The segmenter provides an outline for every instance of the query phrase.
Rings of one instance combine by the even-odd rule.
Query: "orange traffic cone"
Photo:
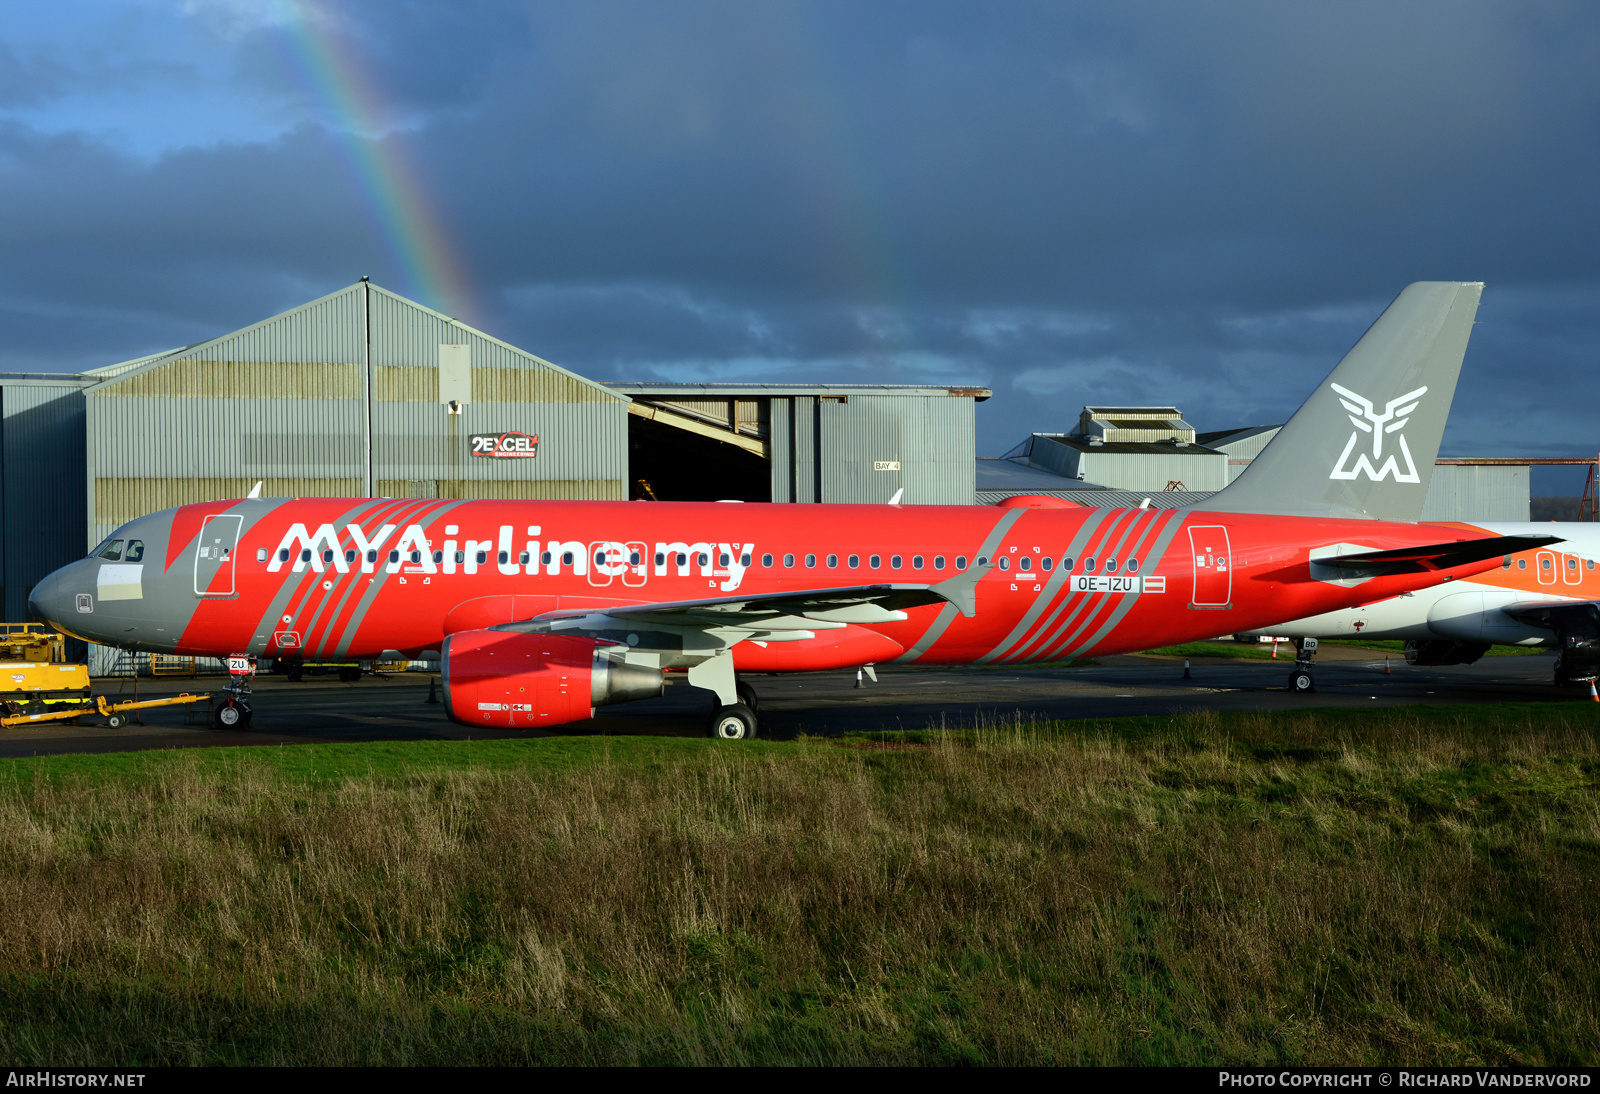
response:
[[[1278,642],[1275,638],[1273,641],[1272,647],[1271,658],[1276,659],[1278,655]]]
[[[1600,692],[1597,692],[1595,680],[1591,679],[1591,699],[1596,702],[1600,702]]]
[[[1391,674],[1390,661],[1389,655],[1385,654],[1385,661],[1384,674]]]

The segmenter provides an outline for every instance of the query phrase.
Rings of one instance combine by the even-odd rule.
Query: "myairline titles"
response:
[[[358,523],[344,526],[354,557],[348,557],[335,525],[325,523],[312,532],[302,523],[292,524],[267,563],[268,572],[278,572],[288,565],[295,574],[308,569],[321,574],[327,567],[344,574],[356,565],[361,573],[425,575],[425,581],[436,575],[473,574],[490,565],[506,576],[520,574],[557,576],[565,565],[576,575],[587,574],[591,561],[597,573],[618,577],[633,568],[642,577],[650,560],[633,558],[636,551],[642,555],[644,544],[615,541],[595,542],[524,539],[519,550],[514,544],[514,526],[500,525],[495,539],[460,538],[459,525],[446,525],[438,563],[434,559],[434,546],[421,525],[410,524],[394,539],[398,525],[385,524],[369,538]],[[698,564],[700,575],[725,592],[737,591],[755,548],[753,542],[656,542],[654,576],[666,576],[675,568],[679,577],[689,577]],[[541,526],[529,525],[526,536],[541,536]]]

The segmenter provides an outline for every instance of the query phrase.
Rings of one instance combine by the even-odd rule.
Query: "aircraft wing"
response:
[[[802,619],[825,625],[889,622],[901,619],[906,608],[955,600],[954,591],[940,592],[937,585],[881,584],[840,588],[709,598],[661,603],[628,605],[598,609],[571,609],[544,613],[527,622],[503,625],[500,629],[522,629],[529,625],[556,624],[601,613],[613,620],[691,628],[704,627],[762,628],[782,619]]]
[[[1443,570],[1484,560],[1499,555],[1509,555],[1563,541],[1560,537],[1531,535],[1508,535],[1315,559],[1313,565],[1339,571],[1343,577],[1364,578]]]

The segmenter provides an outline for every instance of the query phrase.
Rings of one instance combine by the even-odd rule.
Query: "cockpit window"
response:
[[[124,561],[131,562],[137,562],[142,561],[144,546],[142,540],[137,539],[133,539],[128,542],[127,549],[125,553]]]
[[[121,539],[115,539],[105,544],[98,553],[98,557],[114,561],[122,558],[123,549],[125,541]]]

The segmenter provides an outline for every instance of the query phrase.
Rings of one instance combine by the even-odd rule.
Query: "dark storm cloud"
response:
[[[494,333],[592,377],[987,383],[997,397],[979,410],[980,449],[999,452],[1027,429],[1063,429],[1085,401],[1178,402],[1202,429],[1282,420],[1408,281],[1440,278],[1488,281],[1446,450],[1535,454],[1595,447],[1576,399],[1600,323],[1595,194],[1600,177],[1600,10],[1579,4],[865,5],[720,3],[461,6],[330,4],[321,24],[382,89],[393,150],[434,198],[478,289],[478,320]],[[276,137],[175,147],[139,161],[82,132],[47,135],[17,120],[0,129],[0,201],[17,214],[0,221],[0,315],[6,315],[14,367],[85,367],[221,332],[370,274],[403,292],[408,286],[326,102],[316,100],[281,24],[231,3],[195,9],[215,25],[245,98],[285,120]]]

